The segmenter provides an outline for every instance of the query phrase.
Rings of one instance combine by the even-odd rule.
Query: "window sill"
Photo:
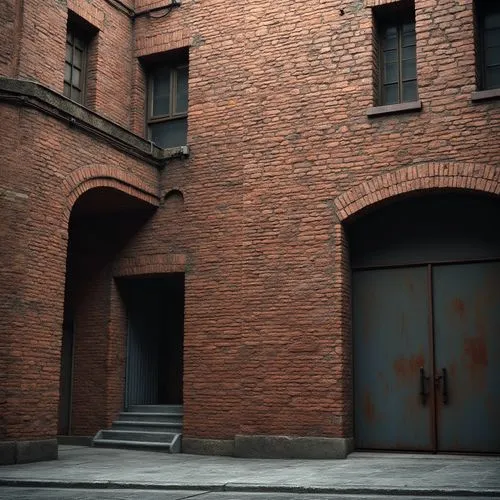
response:
[[[407,102],[389,105],[380,106],[376,106],[368,109],[366,113],[369,118],[374,117],[385,115],[405,113],[419,111],[422,109],[422,104],[420,100],[417,101]]]
[[[478,91],[473,92],[471,98],[472,102],[479,102],[487,100],[496,99],[500,99],[500,88],[495,88],[497,89],[493,89]]]

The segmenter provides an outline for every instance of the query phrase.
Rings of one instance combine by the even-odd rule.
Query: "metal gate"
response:
[[[159,353],[158,349],[159,341],[159,334],[157,322],[154,316],[148,313],[148,308],[144,310],[137,310],[129,313],[128,323],[127,366],[125,397],[125,407],[132,405],[138,405],[157,404],[159,375]]]
[[[359,270],[353,273],[353,306],[355,425],[357,448],[377,449],[488,452],[500,452],[500,261]]]

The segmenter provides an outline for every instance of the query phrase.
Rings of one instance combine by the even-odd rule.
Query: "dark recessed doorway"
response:
[[[128,330],[127,335],[127,354],[125,396],[125,408],[135,405],[156,405],[183,404],[183,340],[184,318],[184,273],[172,273],[156,277],[120,279],[119,288],[122,294],[127,313]]]

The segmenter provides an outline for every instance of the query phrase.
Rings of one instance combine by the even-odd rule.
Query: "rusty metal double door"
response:
[[[500,261],[360,270],[353,272],[354,401],[355,439],[358,449],[383,449],[457,452],[500,453]]]

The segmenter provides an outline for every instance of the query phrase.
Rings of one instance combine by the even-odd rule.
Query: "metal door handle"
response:
[[[448,382],[447,369],[443,367],[442,371],[442,375],[435,378],[436,386],[440,385],[439,384],[442,379],[442,396],[443,404],[447,405],[449,400],[448,393]]]
[[[443,368],[442,371],[443,386],[442,391],[443,404],[448,404],[448,385],[447,372],[446,368]]]
[[[429,379],[431,377],[425,376],[425,371],[423,367],[420,367],[420,392],[419,392],[422,405],[425,405],[427,399],[428,393],[426,390],[426,383]]]

